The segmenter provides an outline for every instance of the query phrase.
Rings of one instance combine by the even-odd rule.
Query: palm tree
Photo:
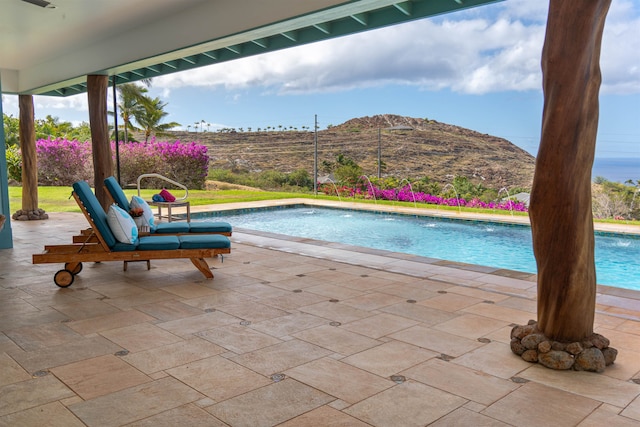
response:
[[[142,105],[142,100],[145,96],[144,94],[148,91],[146,87],[140,86],[133,83],[126,83],[118,86],[117,90],[120,96],[120,103],[117,104],[120,116],[123,120],[124,138],[124,142],[128,143],[128,130],[137,130],[132,121],[141,110],[145,109]],[[144,82],[148,87],[150,85],[150,81],[146,80]],[[118,133],[116,129],[115,139],[118,140]],[[113,111],[108,113],[113,115]]]
[[[153,99],[146,97],[142,101],[143,110],[137,113],[135,119],[143,129],[145,137],[145,141],[146,143],[152,133],[161,134],[175,127],[181,126],[178,122],[160,123],[169,113],[164,111],[164,107],[168,104],[164,103],[157,97]]]

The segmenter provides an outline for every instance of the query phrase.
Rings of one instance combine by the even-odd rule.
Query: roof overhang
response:
[[[66,96],[86,92],[86,76],[93,74],[115,76],[116,84],[131,82],[333,38],[447,13],[502,0],[358,0],[350,1],[328,0],[179,0],[111,0],[104,2],[65,0],[49,0],[54,7],[39,7],[21,0],[9,0],[3,6],[3,13],[0,18],[0,73],[3,93]]]

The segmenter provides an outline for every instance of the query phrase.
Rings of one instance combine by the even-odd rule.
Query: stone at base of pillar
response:
[[[34,210],[19,210],[11,216],[13,220],[21,221],[40,220],[45,220],[49,218],[48,214],[42,209],[38,209]]]
[[[605,367],[614,363],[618,352],[615,348],[609,347],[609,340],[600,334],[595,334],[581,341],[568,343],[555,341],[544,336],[538,328],[536,320],[530,320],[527,325],[517,325],[512,328],[510,345],[512,351],[526,361],[539,363],[550,369],[565,370],[572,369],[578,371],[603,372]]]

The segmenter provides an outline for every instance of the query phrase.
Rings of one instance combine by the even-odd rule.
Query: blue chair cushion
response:
[[[191,230],[188,222],[164,222],[163,223],[159,223],[152,229],[153,233],[160,234],[168,234],[187,233]]]
[[[137,246],[137,244],[130,244],[118,242],[116,242],[116,244],[112,247],[110,249],[115,252],[119,252],[132,251],[136,250]]]
[[[95,224],[99,232],[103,237],[108,247],[113,248],[117,241],[107,222],[107,215],[100,203],[93,193],[91,189],[86,181],[78,181],[73,184],[73,190],[81,201],[85,208]]]
[[[232,232],[232,227],[229,223],[225,222],[191,222],[190,225],[190,229],[189,229],[191,233],[213,233]]]
[[[131,211],[130,204],[126,196],[121,187],[112,175],[104,180],[104,184],[116,204],[121,208],[127,212]]]
[[[177,236],[167,236],[153,235],[151,236],[147,236],[140,238],[137,249],[142,251],[147,250],[174,250],[180,248],[180,242]]]
[[[180,249],[207,249],[230,248],[231,244],[227,236],[219,235],[204,235],[184,235],[178,236],[180,243]]]

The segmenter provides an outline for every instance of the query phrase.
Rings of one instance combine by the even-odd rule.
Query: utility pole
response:
[[[381,128],[379,128],[378,131],[378,161],[377,174],[379,180],[381,177]]]
[[[318,175],[318,140],[317,135],[318,129],[317,114],[315,115],[314,124],[314,172],[313,177],[314,175],[314,195],[317,195],[318,187],[317,189]]]

